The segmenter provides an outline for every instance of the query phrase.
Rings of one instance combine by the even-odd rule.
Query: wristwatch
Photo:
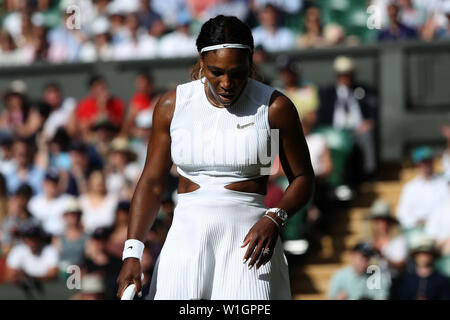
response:
[[[287,212],[280,208],[271,208],[267,210],[265,214],[267,215],[269,213],[273,213],[282,221],[281,225],[284,226],[287,221],[288,217],[288,216]]]

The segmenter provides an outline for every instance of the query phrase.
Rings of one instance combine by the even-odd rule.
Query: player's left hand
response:
[[[248,246],[247,250],[244,256],[244,264],[250,259],[248,266],[250,270],[256,264],[257,269],[263,265],[270,261],[279,235],[279,228],[274,222],[267,218],[262,217],[250,230],[246,236],[242,245],[241,248]]]

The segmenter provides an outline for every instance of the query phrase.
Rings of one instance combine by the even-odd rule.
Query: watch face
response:
[[[280,209],[279,208],[276,212],[277,216],[284,221],[287,219],[287,214],[284,210]]]

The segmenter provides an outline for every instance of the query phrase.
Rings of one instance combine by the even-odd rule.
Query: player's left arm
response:
[[[315,178],[310,158],[309,150],[304,135],[300,119],[297,110],[292,102],[284,95],[276,91],[273,96],[269,111],[269,121],[271,129],[279,129],[279,156],[282,167],[289,181],[289,185],[284,194],[277,207],[286,211],[289,217],[293,216],[297,212],[308,204],[312,197],[314,192],[314,182]]]
[[[308,149],[301,125],[297,110],[291,101],[286,97],[277,92],[273,95],[269,110],[269,121],[271,129],[279,129],[279,149],[280,161],[284,171],[289,181],[289,185],[284,194],[277,207],[285,210],[290,217],[307,205],[312,197],[314,190],[314,174],[311,163]],[[251,269],[254,265],[258,268],[270,261],[281,230],[278,226],[282,225],[282,220],[273,213],[268,213],[277,223],[275,224],[266,217],[261,218],[250,230],[246,236],[241,247],[248,247],[244,256],[244,263],[250,259],[248,265]],[[266,254],[261,254],[266,251]]]

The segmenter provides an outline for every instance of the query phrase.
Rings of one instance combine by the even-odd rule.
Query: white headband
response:
[[[251,51],[252,51],[251,47],[246,45],[240,44],[233,44],[227,43],[225,44],[221,44],[217,45],[209,46],[202,48],[200,53],[226,48],[232,48],[247,49]]]

